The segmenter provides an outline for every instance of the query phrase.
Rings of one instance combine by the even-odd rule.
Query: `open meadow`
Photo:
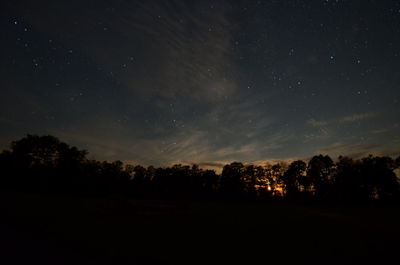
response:
[[[400,212],[392,207],[365,206],[361,207],[326,207],[284,202],[248,203],[230,202],[201,202],[78,198],[66,197],[42,197],[38,195],[6,193],[1,195],[1,221],[0,235],[2,264],[233,264],[363,264],[367,263],[384,264],[394,264],[398,257]]]

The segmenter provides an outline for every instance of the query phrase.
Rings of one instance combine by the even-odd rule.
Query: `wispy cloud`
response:
[[[253,161],[252,164],[257,165],[263,165],[261,166],[269,165],[273,165],[278,163],[287,164],[287,165],[293,162],[294,161],[299,160],[308,161],[308,159],[303,157],[286,157],[284,158],[270,158],[261,160]]]
[[[348,123],[355,122],[363,120],[372,118],[377,116],[377,113],[373,112],[366,112],[368,113],[363,113],[355,114],[343,117],[338,120],[341,122],[346,122]]]
[[[330,131],[329,126],[330,122],[329,121],[321,120],[318,121],[314,119],[311,119],[307,121],[307,125],[312,128],[310,132],[309,132],[304,135],[305,141],[306,142],[317,139],[325,139],[330,137]]]
[[[318,121],[314,119],[311,119],[307,121],[307,124],[311,126],[312,127],[324,127],[328,125],[329,123],[328,121],[322,120]]]
[[[120,28],[120,34],[130,38],[132,31],[136,32],[136,36],[141,36],[142,41],[149,44],[146,46],[155,52],[147,54],[150,69],[152,73],[161,77],[156,79],[145,78],[147,73],[138,74],[128,72],[121,76],[126,86],[137,89],[139,83],[139,92],[149,96],[155,96],[167,99],[172,99],[183,96],[187,98],[213,101],[223,99],[233,93],[237,86],[234,80],[236,75],[232,60],[232,31],[233,27],[226,15],[224,8],[216,8],[204,14],[192,10],[193,6],[182,2],[170,1],[160,5],[144,2],[135,7],[131,7],[131,12],[124,12],[116,22],[125,25]]]
[[[233,34],[235,30],[235,24],[230,21],[228,14],[228,6],[223,1],[213,4],[214,8],[204,12],[199,12],[205,4],[201,1],[192,3],[173,0],[165,1],[118,2],[115,6],[116,12],[91,12],[94,2],[76,2],[69,4],[48,2],[48,6],[53,12],[44,14],[40,7],[35,13],[27,12],[23,14],[36,30],[51,37],[82,56],[103,71],[105,75],[111,77],[124,88],[131,97],[140,97],[145,100],[161,101],[166,100],[172,101],[182,98],[200,101],[208,101],[213,102],[223,100],[235,92],[237,88],[237,81],[239,74],[233,63]],[[27,7],[22,10],[29,10],[34,7],[26,3]],[[115,43],[119,44],[116,48]]]
[[[333,119],[327,120],[320,120],[310,119],[306,121],[306,126],[311,127],[311,131],[304,135],[306,142],[311,140],[318,139],[326,139],[332,136],[334,132],[334,127],[340,124],[344,125],[345,124],[351,124],[355,122],[360,122],[364,120],[370,119],[379,115],[375,112],[367,112],[365,113],[359,113],[341,117]],[[383,132],[376,130],[378,131],[371,132],[375,134]]]
[[[367,155],[372,154],[379,155],[383,153],[379,150],[381,146],[377,144],[367,143],[352,143],[336,142],[334,143],[329,145],[319,150],[319,153],[327,154],[333,156],[345,155],[350,156],[356,158],[360,158]]]
[[[376,134],[381,134],[385,133],[389,131],[389,129],[385,128],[382,129],[372,130],[371,133]]]
[[[374,112],[368,112],[364,113],[358,113],[329,120],[320,120],[310,119],[306,122],[308,126],[320,128],[321,127],[327,127],[327,126],[336,124],[341,123],[350,123],[368,119],[373,118],[378,116],[378,113]]]

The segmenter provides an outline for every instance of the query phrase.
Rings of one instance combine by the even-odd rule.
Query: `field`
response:
[[[396,207],[365,206],[361,207],[327,207],[281,202],[253,203],[221,202],[149,201],[132,200],[55,197],[45,197],[29,194],[2,193],[0,205],[1,216],[0,223],[1,264],[233,264],[361,264],[372,263],[379,264],[396,263],[399,258],[398,251],[400,235],[400,213]]]

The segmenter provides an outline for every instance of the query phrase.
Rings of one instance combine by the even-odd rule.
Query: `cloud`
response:
[[[307,121],[307,125],[311,127],[312,127],[312,131],[307,133],[304,135],[305,141],[306,142],[317,139],[325,139],[330,137],[330,130],[327,125],[331,124],[331,122],[323,120],[318,121],[314,119],[311,119]]]
[[[350,123],[363,120],[369,119],[378,116],[378,113],[374,112],[368,112],[364,113],[358,113],[334,119],[328,120],[319,120],[311,119],[307,120],[306,124],[312,127],[326,127],[330,125],[341,123]]]
[[[204,167],[206,168],[210,167],[221,168],[225,165],[227,164],[225,162],[221,162],[215,161],[213,162],[202,162],[198,164],[200,167]],[[196,162],[189,162],[189,164],[196,164]]]
[[[345,122],[349,123],[363,120],[375,117],[377,116],[377,113],[372,112],[369,112],[365,113],[355,114],[343,117],[338,120],[341,122]]]
[[[319,128],[318,131],[312,132],[313,133],[308,133],[304,135],[305,140],[303,141],[307,142],[311,140],[320,139],[326,139],[330,137],[329,131],[324,128]]]
[[[372,130],[371,133],[376,134],[381,134],[385,133],[389,131],[389,129],[385,128],[382,129]]]
[[[146,58],[144,68],[148,68],[150,72],[136,73],[127,72],[120,77],[126,86],[138,89],[140,94],[151,97],[157,96],[163,99],[175,99],[181,97],[197,100],[213,101],[222,99],[234,92],[237,86],[234,80],[237,75],[232,60],[232,31],[233,27],[226,15],[226,11],[222,5],[206,13],[202,13],[195,11],[201,3],[190,4],[176,1],[171,1],[156,5],[151,3],[144,2],[123,13],[116,21],[117,24],[123,24],[123,28],[118,26],[120,34],[130,38],[134,31],[136,40],[142,41],[146,46],[144,51]],[[157,78],[148,78],[149,74],[157,76]],[[140,53],[142,47],[138,47]]]
[[[105,76],[111,77],[129,93],[131,97],[139,97],[143,100],[178,100],[182,98],[187,100],[217,102],[233,94],[237,88],[238,72],[233,61],[233,35],[236,28],[228,16],[228,6],[224,2],[214,3],[214,8],[202,13],[205,3],[201,2],[163,1],[159,2],[145,1],[139,2],[119,1],[110,9],[105,1],[90,1],[56,4],[52,1],[44,1],[45,9],[36,4],[26,2],[24,8],[16,4],[11,5],[11,12],[17,12],[32,24],[35,30],[59,43],[63,47],[74,51],[102,71]],[[104,9],[98,8],[93,12],[93,5],[104,5]],[[46,9],[52,11],[44,13]]]
[[[381,146],[379,144],[365,143],[358,143],[352,144],[341,142],[336,142],[320,149],[318,152],[323,154],[327,154],[332,156],[336,156],[343,155],[350,156],[356,158],[360,158],[364,156],[366,156],[370,154],[375,154],[379,155],[383,153],[379,150]]]
[[[312,131],[305,134],[305,142],[316,139],[326,139],[332,136],[334,127],[340,124],[349,124],[360,121],[370,119],[377,116],[379,113],[371,112],[364,113],[359,113],[341,117],[333,119],[327,120],[320,120],[310,119],[306,121],[307,126],[311,127]],[[378,133],[382,133],[382,131],[378,132],[374,130],[374,134]]]
[[[261,160],[253,161],[252,164],[257,165],[261,165],[261,166],[278,164],[279,163],[288,165],[294,161],[299,160],[308,161],[308,159],[307,158],[297,157],[286,157],[284,158],[270,158]]]
[[[330,123],[327,121],[322,120],[318,121],[314,119],[311,119],[307,121],[307,124],[313,127],[324,127],[328,125]]]

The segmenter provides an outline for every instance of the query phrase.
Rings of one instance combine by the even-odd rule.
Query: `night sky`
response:
[[[400,1],[371,0],[347,1],[342,0],[280,1],[200,1],[8,1],[1,4],[0,73],[1,77],[0,118],[0,148],[7,148],[10,142],[28,134],[53,135],[70,144],[90,151],[90,158],[112,161],[117,159],[134,164],[166,166],[176,163],[197,163],[206,168],[234,161],[261,163],[266,160],[306,159],[319,153],[328,154],[335,158],[340,154],[358,157],[369,154],[397,156],[400,152]]]

